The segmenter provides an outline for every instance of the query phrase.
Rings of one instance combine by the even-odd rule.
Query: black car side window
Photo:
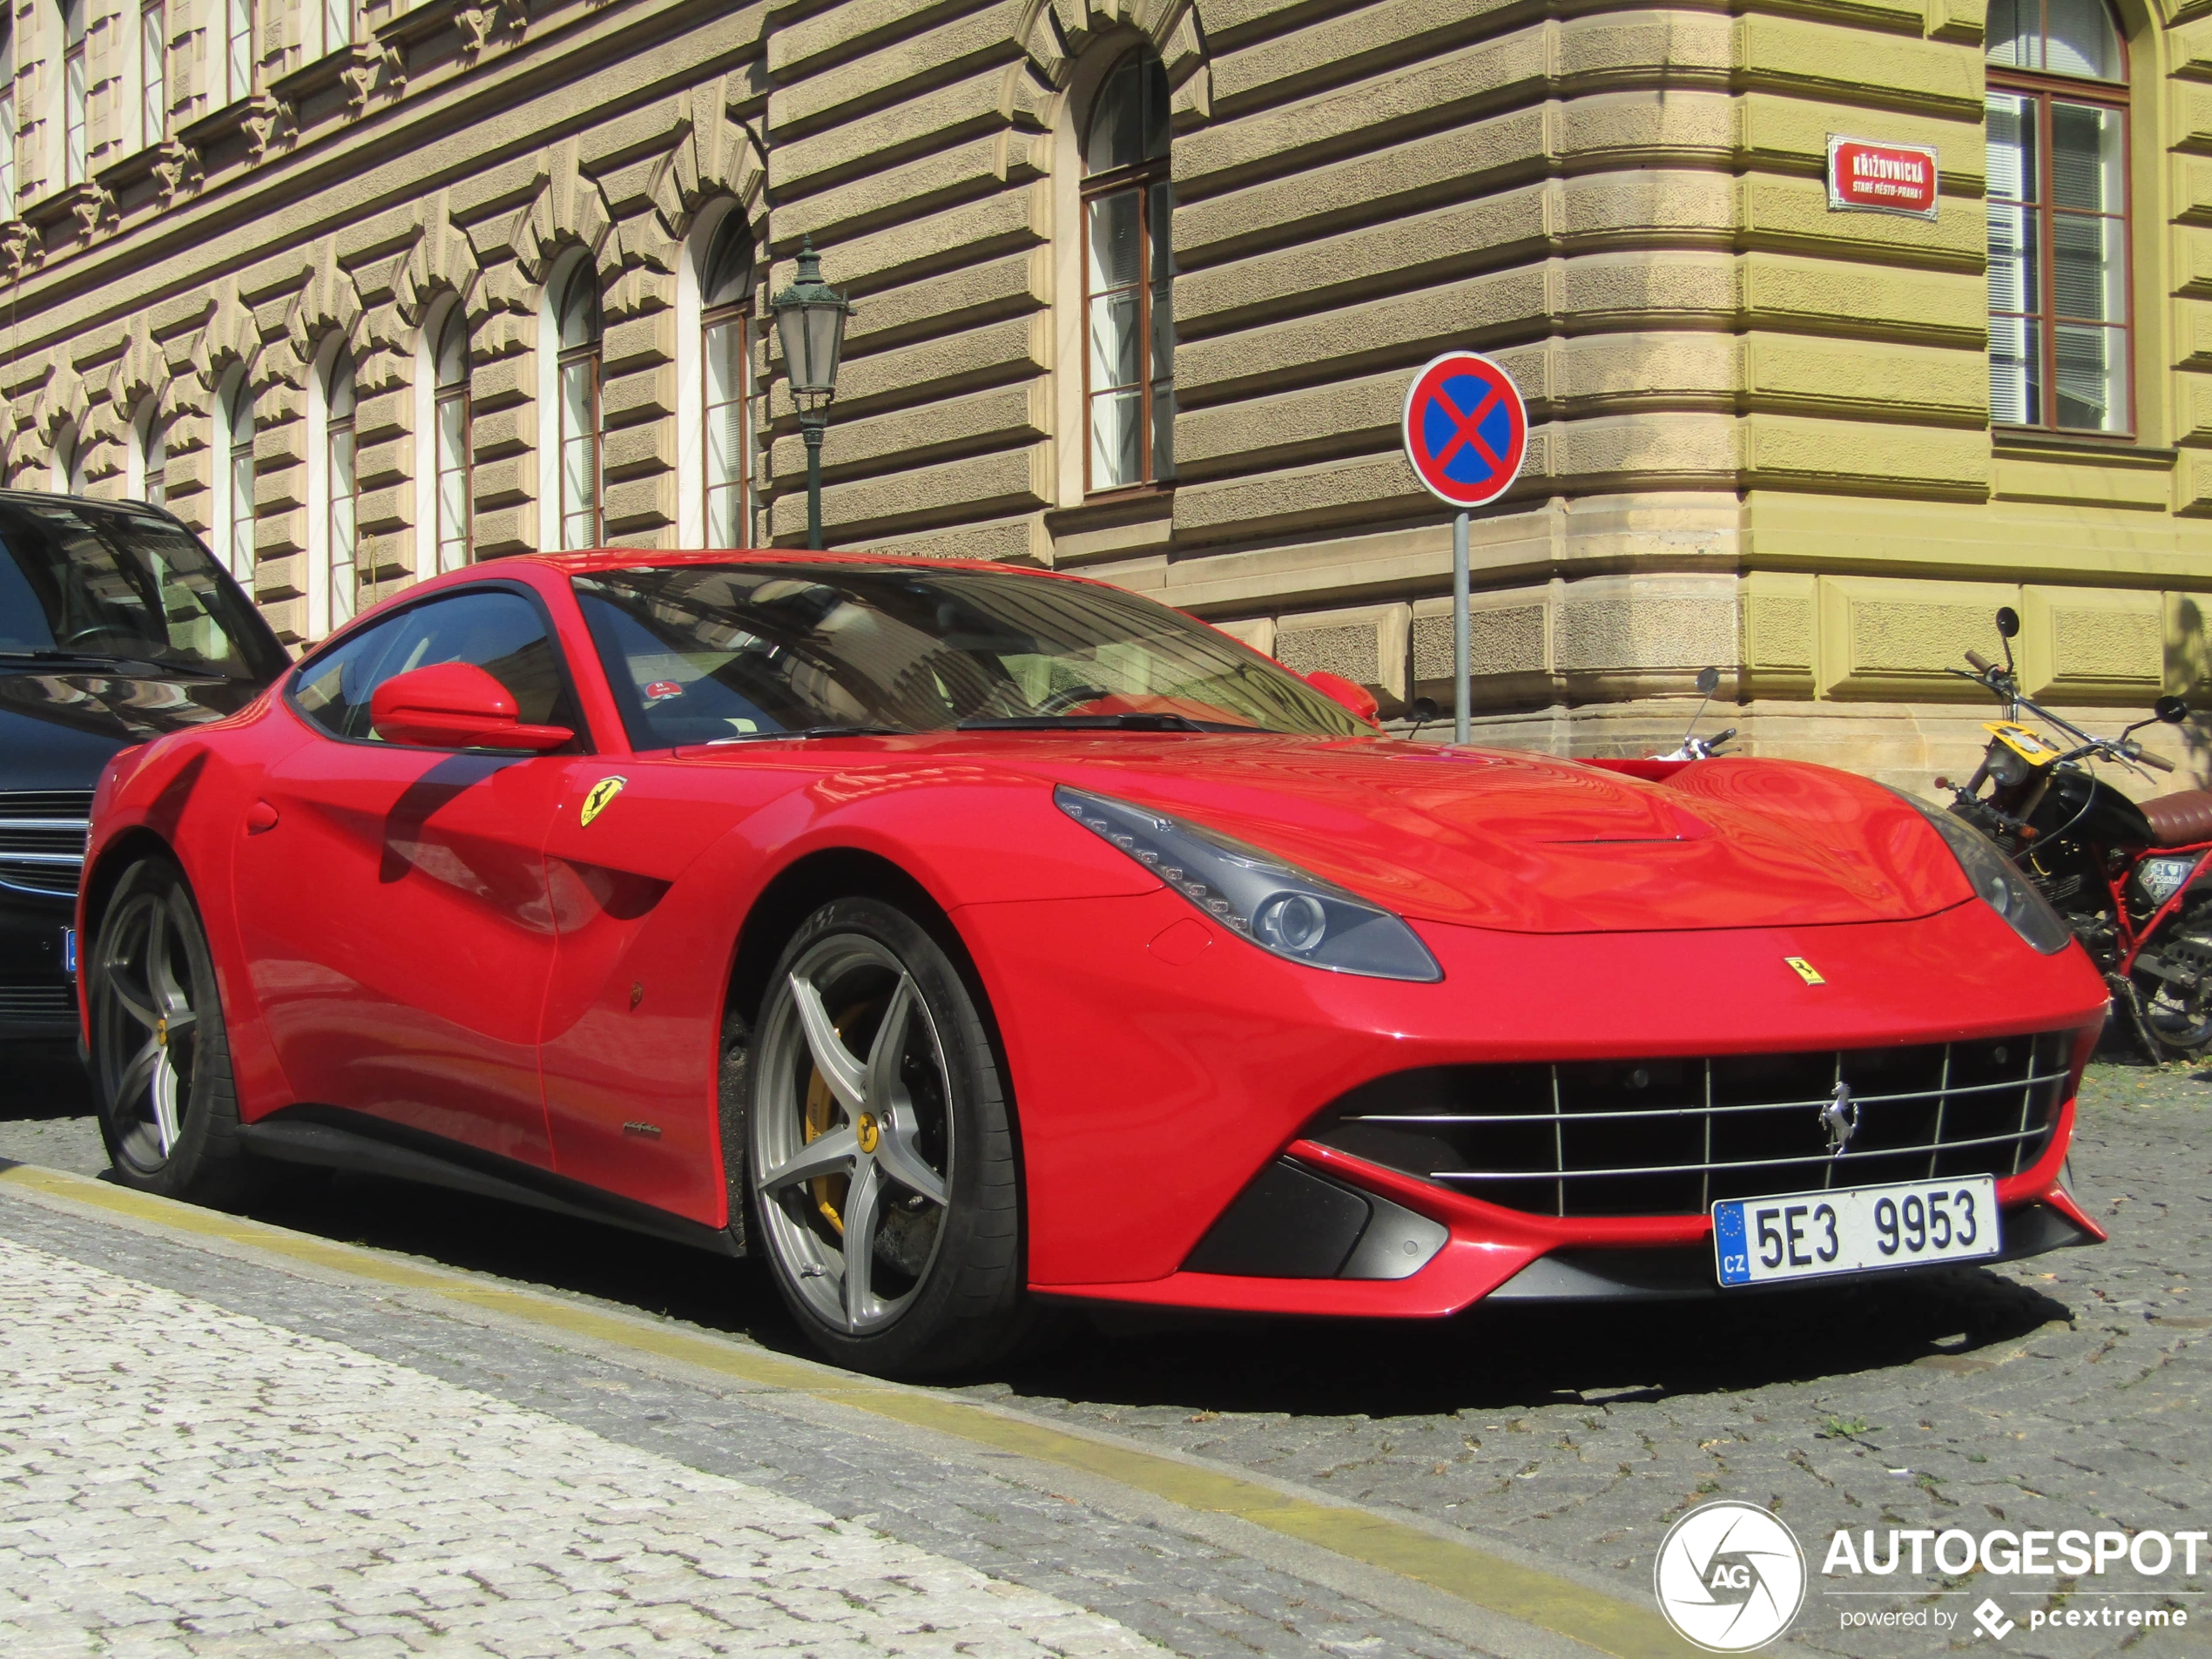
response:
[[[401,612],[307,665],[294,693],[301,711],[336,736],[374,740],[369,708],[375,690],[388,679],[416,668],[454,662],[468,662],[486,670],[516,698],[522,723],[583,728],[563,676],[559,654],[536,606],[516,592],[478,590],[430,601]]]

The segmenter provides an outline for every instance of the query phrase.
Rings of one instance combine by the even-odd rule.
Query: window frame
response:
[[[164,143],[167,135],[167,0],[145,0],[138,7],[138,92],[141,148]]]
[[[0,19],[0,219],[12,219],[17,216],[17,198],[18,149],[17,113],[16,90],[17,70],[15,19],[11,4]]]
[[[225,494],[228,546],[218,559],[244,587],[254,571],[256,514],[253,489],[256,464],[254,455],[257,420],[250,374],[241,368],[232,374],[229,392],[218,397],[221,419],[222,489]],[[246,469],[242,493],[239,469],[242,459]],[[236,568],[243,537],[244,571]],[[239,437],[240,415],[244,416],[245,436]]]
[[[61,71],[63,184],[71,187],[84,182],[89,175],[89,71],[87,55],[90,0],[57,0],[62,42]]]
[[[1152,222],[1153,185],[1165,185],[1172,216],[1171,127],[1168,149],[1163,154],[1104,172],[1092,172],[1087,152],[1103,99],[1124,61],[1145,51],[1141,46],[1118,56],[1106,70],[1078,134],[1082,162],[1077,188],[1077,229],[1081,298],[1078,328],[1081,341],[1082,480],[1085,502],[1117,500],[1172,490],[1176,480],[1157,475],[1155,454],[1155,353],[1152,334],[1155,231]],[[1138,203],[1137,292],[1138,399],[1140,436],[1138,477],[1129,482],[1099,487],[1094,478],[1092,301],[1091,221],[1094,207],[1101,199],[1134,189]],[[1170,221],[1167,282],[1171,289],[1174,280]]]
[[[320,432],[322,481],[325,631],[331,631],[359,612],[362,575],[359,562],[359,510],[360,500],[357,433],[357,365],[347,343],[341,340],[322,377]],[[341,493],[338,488],[341,446],[347,486],[343,496],[346,535],[341,563],[347,579],[341,588]],[[334,413],[334,396],[342,377],[346,394],[344,414]],[[347,608],[341,619],[340,613],[341,593]]]
[[[2036,176],[2028,185],[2036,193],[2033,204],[2017,204],[2033,213],[2037,233],[2034,279],[2042,304],[2038,311],[2000,314],[2033,322],[2040,334],[2035,363],[2040,379],[2038,421],[1990,421],[1993,435],[2023,435],[2121,445],[2135,443],[2140,438],[2140,376],[2136,361],[2137,323],[2134,158],[2135,125],[2132,94],[2132,55],[2126,34],[2107,0],[2099,0],[2119,50],[2120,80],[2111,81],[2011,67],[1985,58],[1986,93],[2003,92],[2027,99],[2033,112]],[[2054,278],[2057,246],[2052,105],[2054,99],[2118,111],[2121,123],[2120,174],[2122,195],[2120,212],[2091,214],[2078,209],[2062,210],[2070,216],[2118,220],[2125,314],[2116,330],[2109,321],[2060,317]],[[2057,330],[2060,321],[2119,333],[2127,388],[2124,429],[2116,431],[2058,424]],[[2041,8],[2044,40],[2049,37],[2047,4]],[[1993,306],[1986,314],[1993,322],[2000,314]]]
[[[604,546],[605,523],[602,408],[604,324],[596,265],[588,253],[572,264],[556,296],[552,314],[553,335],[556,347],[554,371],[556,439],[555,462],[557,550],[586,550]],[[568,499],[567,455],[572,435],[569,429],[568,373],[572,367],[588,366],[590,394],[586,431],[590,461],[590,536],[580,544],[570,546],[567,527],[572,516]],[[588,283],[592,326],[590,339],[575,347],[557,347],[571,300],[579,291],[578,284]]]
[[[444,482],[449,471],[458,471],[461,482],[461,523],[458,539],[462,559],[455,570],[475,563],[473,511],[473,342],[468,328],[465,306],[457,298],[448,302],[430,345],[428,365],[431,384],[431,563],[435,572],[445,572]],[[462,372],[457,384],[448,387],[441,380],[444,346],[456,329],[462,341]],[[456,402],[459,408],[459,464],[455,469],[446,467],[443,443],[445,409]]]
[[[330,742],[372,747],[383,752],[474,755],[483,759],[549,759],[564,763],[605,752],[597,740],[576,673],[550,604],[543,594],[527,581],[492,577],[436,590],[391,608],[380,608],[370,617],[358,617],[317,644],[280,678],[281,701],[311,733]],[[491,592],[518,594],[536,610],[554,654],[554,663],[564,693],[575,715],[575,746],[549,752],[496,749],[442,750],[336,732],[298,704],[299,690],[312,670],[328,656],[368,631],[381,631],[427,606]]]
[[[222,0],[225,26],[223,45],[225,107],[246,98],[253,91],[257,54],[253,48],[259,27],[257,0]],[[238,54],[242,43],[245,55],[242,64]]]

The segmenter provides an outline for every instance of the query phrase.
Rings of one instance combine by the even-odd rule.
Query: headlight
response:
[[[2024,941],[2043,954],[2060,952],[2074,935],[2066,921],[1990,839],[1954,814],[1897,790],[1897,793],[1923,816],[1946,841],[1977,894],[2009,923]]]
[[[2026,781],[2031,771],[2028,762],[2002,740],[1993,740],[1986,748],[1986,761],[1991,776],[2001,787],[2015,787]]]
[[[1273,954],[1319,968],[1367,976],[1423,982],[1440,981],[1443,972],[1404,920],[1371,902],[1246,844],[1187,822],[1126,802],[1061,786],[1054,792],[1061,810],[1150,870],[1211,918]]]

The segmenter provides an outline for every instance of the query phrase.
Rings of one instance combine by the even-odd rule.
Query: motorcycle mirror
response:
[[[2178,725],[2182,723],[2188,718],[2189,709],[2183,699],[2171,695],[2165,695],[2157,698],[2154,705],[2154,713],[2156,719],[2162,723]]]
[[[2000,607],[1995,614],[1995,625],[2000,636],[2008,640],[2017,636],[2020,630],[2020,620],[2017,613],[2012,607]]]
[[[1717,689],[1720,678],[1717,669],[1709,666],[1700,671],[1696,680],[1696,688],[1703,696],[1710,698]]]
[[[1439,706],[1433,698],[1426,696],[1422,696],[1415,698],[1409,706],[1408,711],[1416,727],[1424,725],[1437,718],[1440,711]]]

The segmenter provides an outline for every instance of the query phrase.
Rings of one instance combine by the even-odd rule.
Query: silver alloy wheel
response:
[[[863,934],[826,936],[804,953],[772,994],[757,1042],[755,1064],[763,1069],[748,1128],[749,1167],[771,1248],[792,1285],[824,1322],[854,1336],[881,1329],[900,1317],[925,1278],[941,1241],[950,1197],[954,1148],[949,1076],[934,1022],[910,971],[887,947]]]
[[[198,1012],[192,1003],[192,972],[171,907],[175,895],[155,891],[131,896],[108,927],[98,991],[109,1017],[102,1022],[103,1076],[115,1078],[108,1104],[118,1142],[135,1166],[149,1173],[164,1165],[180,1138],[191,1106],[191,1089],[198,1045]]]

